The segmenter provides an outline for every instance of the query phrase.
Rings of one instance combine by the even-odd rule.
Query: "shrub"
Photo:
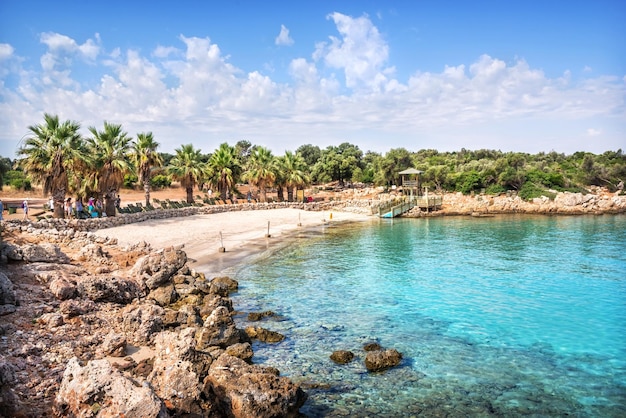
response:
[[[151,180],[151,187],[155,188],[156,189],[161,188],[170,187],[172,182],[171,178],[166,175],[161,174],[154,176]]]
[[[138,181],[138,177],[136,175],[132,174],[126,174],[124,177],[124,182],[123,187],[125,188],[132,189],[137,181]]]
[[[553,200],[556,196],[556,194],[549,191],[542,187],[530,182],[525,182],[523,186],[519,189],[518,195],[523,199],[527,201],[531,200],[531,199],[540,197],[545,196]]]

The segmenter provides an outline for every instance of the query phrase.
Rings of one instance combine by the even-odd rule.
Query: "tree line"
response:
[[[119,125],[105,122],[102,130],[89,126],[89,137],[79,135],[80,123],[68,120],[60,121],[57,115],[45,114],[43,123],[27,127],[29,132],[19,150],[16,161],[0,157],[0,185],[7,183],[17,187],[27,187],[32,182],[42,185],[44,193],[52,195],[55,203],[55,216],[63,217],[63,201],[68,193],[79,197],[96,196],[104,199],[107,216],[115,216],[115,197],[122,187],[143,186],[148,206],[151,188],[167,186],[176,180],[185,188],[187,201],[192,202],[195,188],[212,189],[223,199],[240,195],[237,184],[248,183],[259,191],[260,201],[265,201],[268,188],[275,189],[279,200],[293,201],[295,191],[316,184],[335,182],[340,186],[370,185],[389,186],[401,184],[400,171],[414,167],[422,172],[420,182],[432,190],[495,194],[512,191],[527,199],[543,195],[550,197],[557,191],[585,192],[590,185],[603,186],[612,191],[622,190],[626,172],[626,156],[621,149],[600,154],[577,152],[571,155],[554,152],[534,154],[488,150],[441,152],[430,148],[414,152],[401,148],[394,148],[383,154],[371,151],[363,152],[358,146],[347,142],[322,149],[318,146],[307,144],[276,157],[270,149],[242,140],[233,145],[223,143],[211,153],[205,153],[191,144],[181,145],[173,154],[158,152],[159,144],[150,132],[139,133],[133,138]]]

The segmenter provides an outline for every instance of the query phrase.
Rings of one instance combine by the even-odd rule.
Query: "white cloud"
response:
[[[275,39],[275,43],[276,45],[285,46],[289,46],[294,44],[294,40],[290,37],[289,33],[289,29],[288,29],[283,25],[281,25],[281,29],[279,34]]]
[[[244,139],[268,146],[278,153],[305,143],[314,143],[322,146],[349,141],[367,149],[382,151],[401,146],[411,149],[436,148],[444,150],[485,148],[510,149],[532,152],[554,149],[560,152],[587,150],[602,152],[623,143],[625,118],[626,76],[599,77],[574,80],[568,70],[559,78],[552,78],[520,59],[510,63],[488,55],[477,57],[475,62],[451,63],[434,72],[415,71],[407,80],[397,79],[389,61],[389,46],[367,16],[355,18],[336,13],[328,16],[335,24],[340,35],[315,46],[311,60],[296,58],[289,63],[289,83],[280,83],[259,71],[245,72],[230,63],[230,57],[208,38],[179,36],[177,45],[159,45],[147,56],[136,50],[101,50],[99,36],[80,45],[68,36],[51,33],[42,35],[42,42],[49,48],[41,58],[43,72],[27,73],[19,65],[2,66],[0,82],[0,155],[13,156],[17,140],[25,134],[27,126],[40,122],[44,112],[58,114],[60,118],[80,121],[83,126],[101,126],[103,120],[122,124],[131,135],[143,131],[152,131],[165,150],[170,152],[181,144],[192,142],[206,152],[212,151],[220,142]],[[93,61],[94,72],[102,74],[88,84],[79,80],[74,67],[78,58]],[[0,43],[0,59],[16,60],[12,46]],[[18,87],[8,87],[4,79],[20,79]]]

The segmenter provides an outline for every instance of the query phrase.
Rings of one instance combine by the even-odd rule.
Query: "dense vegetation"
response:
[[[591,185],[607,187],[611,191],[622,190],[626,172],[626,156],[621,149],[597,155],[583,151],[568,155],[555,152],[534,154],[488,150],[441,152],[431,149],[414,152],[401,148],[392,149],[384,154],[360,150],[358,146],[346,142],[323,149],[311,144],[301,146],[294,152],[288,151],[277,157],[267,148],[242,140],[233,145],[224,143],[211,153],[204,153],[190,144],[182,145],[172,154],[158,152],[158,144],[151,133],[140,133],[133,139],[118,125],[104,122],[104,130],[89,127],[90,137],[84,138],[79,135],[80,124],[72,121],[59,122],[59,117],[45,114],[44,123],[28,127],[30,134],[19,151],[16,161],[0,157],[0,183],[19,189],[28,189],[32,183],[42,185],[45,193],[50,193],[58,204],[58,215],[62,217],[62,202],[66,194],[80,196],[95,195],[104,198],[107,214],[114,215],[113,200],[121,187],[142,186],[146,194],[146,204],[150,203],[150,189],[168,186],[176,180],[186,189],[188,201],[192,201],[195,188],[212,189],[224,199],[238,194],[237,184],[248,183],[258,190],[261,201],[265,201],[268,188],[276,189],[279,199],[293,200],[295,190],[314,184],[337,183],[340,187],[367,184],[386,186],[401,184],[399,172],[411,167],[422,171],[421,182],[433,190],[496,194],[513,190],[526,199],[543,195],[551,198],[556,191],[584,192]]]

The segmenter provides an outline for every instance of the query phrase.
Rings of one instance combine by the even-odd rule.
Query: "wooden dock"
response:
[[[416,207],[417,207],[428,212],[440,208],[442,204],[442,196],[434,196],[425,196],[409,197],[393,200],[382,204],[377,208],[378,216],[382,218],[393,218],[401,215]]]

